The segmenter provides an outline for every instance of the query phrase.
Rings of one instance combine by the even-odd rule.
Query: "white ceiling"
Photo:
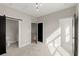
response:
[[[57,11],[67,8],[71,7],[75,5],[74,3],[42,3],[41,2],[42,6],[39,6],[39,11],[36,11],[35,4],[36,3],[6,3],[8,4],[3,4],[5,5],[12,8],[19,10],[19,11],[27,13],[29,15],[37,17],[43,16]]]

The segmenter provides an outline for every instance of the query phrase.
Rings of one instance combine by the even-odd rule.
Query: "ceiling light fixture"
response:
[[[39,6],[43,6],[42,5],[41,3],[37,3],[35,4],[36,8],[36,11],[39,11]]]

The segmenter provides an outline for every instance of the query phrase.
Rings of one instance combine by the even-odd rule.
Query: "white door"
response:
[[[66,52],[70,55],[73,55],[73,45],[72,32],[72,17],[68,18],[60,19],[59,22],[61,30],[61,46],[64,50]],[[61,50],[61,52],[62,52],[62,51]]]

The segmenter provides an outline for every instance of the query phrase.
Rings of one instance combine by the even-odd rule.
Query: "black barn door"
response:
[[[43,23],[39,23],[38,26],[38,41],[43,42]]]
[[[4,16],[0,16],[0,55],[6,53],[6,17]]]

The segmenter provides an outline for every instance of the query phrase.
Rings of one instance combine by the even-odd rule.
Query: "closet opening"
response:
[[[6,48],[10,48],[19,47],[18,43],[19,45],[19,21],[18,21],[14,18],[12,18],[6,17]]]

